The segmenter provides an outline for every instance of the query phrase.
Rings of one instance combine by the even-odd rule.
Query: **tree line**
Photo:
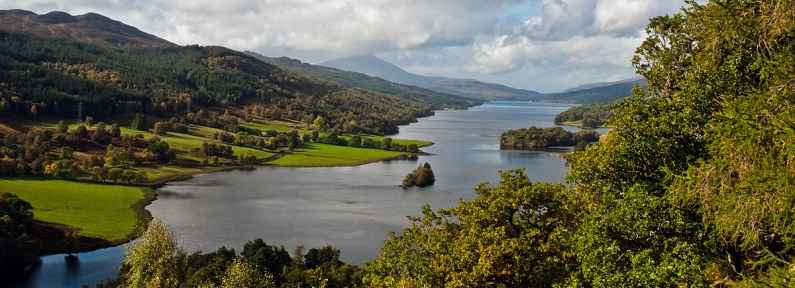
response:
[[[582,147],[590,143],[598,141],[599,135],[596,131],[585,130],[572,133],[560,127],[544,128],[531,127],[507,131],[500,135],[500,145],[501,149],[512,150],[529,150],[542,149],[551,147],[570,146],[575,146]]]
[[[248,55],[224,48],[191,46],[166,48],[111,47],[82,43],[65,39],[44,38],[8,32],[0,33],[0,112],[14,115],[34,118],[41,115],[83,120],[87,115],[103,120],[113,115],[128,113],[139,113],[168,118],[173,116],[200,113],[201,109],[235,108],[243,110],[253,116],[302,121],[319,115],[328,119],[330,127],[337,127],[347,133],[393,134],[397,132],[397,126],[414,122],[417,118],[432,115],[432,105],[421,101],[359,89],[345,88],[335,84],[295,75]],[[205,118],[187,116],[193,120],[205,122]]]
[[[121,270],[120,277],[112,281],[98,285],[100,287],[244,287],[299,287],[361,287],[361,268],[340,261],[340,250],[328,246],[306,250],[303,246],[298,246],[291,255],[283,246],[272,246],[260,239],[247,242],[239,254],[233,249],[222,247],[215,251],[207,253],[199,252],[188,254],[178,247],[174,234],[167,226],[155,218],[143,234],[129,248]]]

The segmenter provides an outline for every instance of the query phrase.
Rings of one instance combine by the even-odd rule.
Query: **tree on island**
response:
[[[403,187],[407,188],[415,186],[420,187],[425,187],[435,184],[435,176],[430,164],[426,162],[418,167],[413,171],[406,176],[403,181]]]
[[[574,133],[567,131],[560,127],[544,128],[532,127],[506,131],[500,136],[500,148],[506,150],[528,150],[543,149],[551,147],[585,145],[582,143],[592,143],[598,141],[599,135],[597,132],[588,130],[579,131]]]

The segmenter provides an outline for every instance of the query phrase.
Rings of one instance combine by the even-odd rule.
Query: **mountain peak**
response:
[[[423,87],[429,85],[431,80],[423,76],[413,74],[406,71],[401,68],[378,57],[373,55],[356,55],[327,61],[320,64],[320,65],[344,70],[357,72],[399,83]]]
[[[82,15],[74,16],[68,13],[60,11],[54,11],[40,15],[30,11],[14,9],[16,10],[0,10],[0,31],[27,33],[42,37],[56,37],[73,39],[78,41],[102,45],[123,45],[143,47],[172,47],[176,45],[168,41],[147,33],[143,32],[136,28],[96,13],[89,13]]]
[[[356,55],[323,62],[321,65],[342,70],[357,72],[384,79],[393,82],[421,87],[441,93],[456,95],[479,100],[529,100],[539,96],[538,92],[514,88],[499,84],[487,83],[471,79],[457,79],[441,77],[435,77],[419,75],[408,72],[398,66],[373,55]]]
[[[35,19],[43,23],[52,24],[56,24],[73,23],[79,20],[77,18],[65,12],[59,11],[54,11],[41,15],[36,15]]]

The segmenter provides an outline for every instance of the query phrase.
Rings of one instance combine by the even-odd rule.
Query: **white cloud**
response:
[[[432,1],[412,0],[405,1],[377,0],[364,1],[354,0],[222,0],[175,1],[169,0],[103,1],[93,0],[33,0],[20,2],[16,0],[0,0],[0,7],[31,9],[41,12],[60,10],[73,13],[98,12],[140,28],[179,44],[223,45],[238,49],[254,49],[264,47],[323,51],[348,54],[359,53],[373,53],[396,49],[409,49],[426,46],[441,46],[471,42],[474,35],[492,30],[496,24],[498,12],[504,7],[518,0],[485,1],[477,0],[436,0]]]
[[[540,69],[560,72],[560,78],[576,74],[580,80],[575,84],[582,84],[592,80],[604,81],[617,75],[631,75],[632,69],[630,64],[635,48],[645,39],[644,28],[651,17],[674,13],[684,4],[680,0],[544,0],[542,15],[530,17],[517,32],[480,40],[474,43],[472,62],[465,66],[466,71],[481,74],[511,74],[520,71],[526,72]],[[526,84],[521,86],[541,87],[548,90],[552,79],[544,79],[535,84]],[[559,89],[567,86],[555,87]]]
[[[0,0],[0,9],[27,9],[40,13],[56,10],[77,14],[96,12],[121,21],[179,44],[221,45],[241,50],[255,50],[271,56],[290,56],[313,62],[354,54],[375,53],[411,71],[442,76],[473,78],[510,84],[524,88],[553,91],[588,82],[612,80],[633,75],[630,60],[635,48],[643,39],[642,31],[649,17],[676,12],[684,0],[191,0]]]

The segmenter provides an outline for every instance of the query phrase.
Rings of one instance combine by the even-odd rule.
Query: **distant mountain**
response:
[[[28,33],[41,37],[49,37],[66,38],[94,44],[130,45],[140,47],[176,47],[177,45],[156,36],[143,32],[136,28],[95,13],[74,16],[64,12],[56,11],[40,15],[30,11],[22,10],[0,10],[0,31]]]
[[[579,86],[571,89],[564,90],[564,92],[546,94],[539,100],[582,104],[612,102],[624,98],[630,95],[633,88],[636,84],[642,87],[647,87],[647,81],[642,78],[637,78],[614,82],[597,83]]]
[[[384,79],[390,81],[414,86],[427,87],[431,85],[434,81],[443,79],[445,78],[423,76],[410,73],[393,64],[371,55],[359,55],[327,61],[319,64],[320,65],[348,71],[357,72]]]
[[[573,87],[565,90],[562,92],[573,92],[598,88],[620,84],[633,83],[637,83],[645,81],[642,77],[638,77],[634,78],[627,79],[611,82],[603,82],[591,83]]]
[[[531,100],[541,96],[539,92],[514,88],[498,84],[480,82],[476,80],[423,76],[408,72],[393,64],[371,55],[362,55],[330,60],[319,65],[350,71],[357,72],[384,79],[389,81],[426,88],[437,92],[457,95],[480,100]]]
[[[267,57],[254,52],[247,51],[247,53],[265,62],[289,71],[309,78],[318,79],[330,82],[350,88],[360,88],[385,94],[432,104],[435,109],[454,108],[462,108],[480,104],[479,100],[472,99],[445,93],[438,92],[427,89],[409,85],[395,83],[379,78],[356,72],[352,72],[329,67],[304,63],[299,60],[286,57]]]

